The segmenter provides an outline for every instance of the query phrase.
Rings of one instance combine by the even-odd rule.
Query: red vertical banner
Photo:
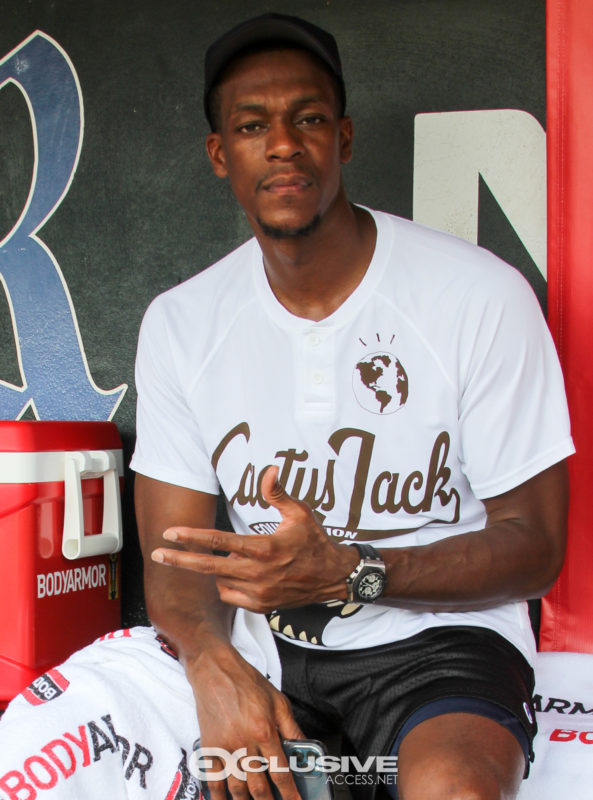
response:
[[[577,454],[570,459],[571,501],[569,516],[569,540],[566,562],[558,581],[543,602],[539,645],[542,650],[593,652],[593,2],[589,0],[547,0],[547,96],[548,196],[548,290],[549,324],[556,341],[564,372]]]

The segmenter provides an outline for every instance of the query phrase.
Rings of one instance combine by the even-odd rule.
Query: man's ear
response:
[[[352,119],[348,116],[343,116],[340,121],[340,159],[342,164],[348,163],[352,157],[353,128]]]
[[[221,178],[226,178],[228,174],[221,135],[219,133],[213,132],[207,135],[206,140],[206,150],[215,175]]]

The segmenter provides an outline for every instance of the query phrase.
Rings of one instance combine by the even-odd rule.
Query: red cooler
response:
[[[122,546],[122,531],[120,493],[123,470],[122,446],[117,427],[111,422],[0,421],[0,708],[39,675],[97,637],[120,626],[119,552]]]

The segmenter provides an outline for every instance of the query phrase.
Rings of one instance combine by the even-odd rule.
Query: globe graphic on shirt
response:
[[[381,414],[390,414],[398,410],[406,403],[408,395],[408,378],[405,371],[397,357],[388,352],[376,352],[366,356],[356,364],[353,374],[353,389],[357,400],[361,406],[372,413]]]

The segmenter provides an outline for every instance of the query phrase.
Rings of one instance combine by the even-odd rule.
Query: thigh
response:
[[[431,718],[415,726],[403,739],[399,749],[398,770],[398,800],[504,800],[516,797],[525,769],[524,753],[516,737],[504,726],[486,717],[465,713],[450,713]]]

